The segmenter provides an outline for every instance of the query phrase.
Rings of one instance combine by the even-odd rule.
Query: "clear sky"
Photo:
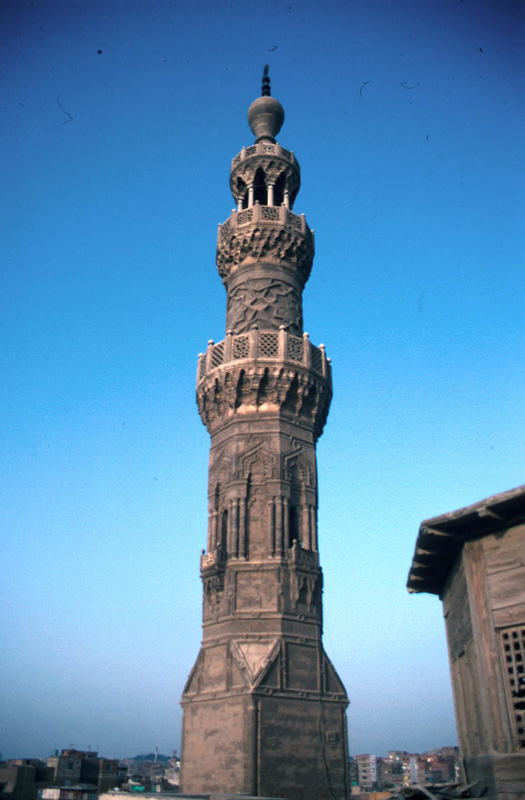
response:
[[[111,757],[180,747],[181,691],[199,647],[201,602],[199,555],[206,542],[208,436],[193,401],[197,354],[224,336],[225,294],[214,263],[217,227],[234,207],[228,186],[231,157],[254,140],[246,122],[246,109],[259,93],[262,69],[268,61],[273,91],[287,115],[278,140],[298,155],[303,183],[295,208],[315,230],[317,254],[304,296],[305,326],[315,344],[325,343],[334,371],[334,398],[326,430],[319,442],[320,548],[325,577],[325,645],[351,697],[349,732],[351,753],[426,749],[456,742],[444,628],[438,597],[407,594],[405,584],[420,521],[519,485],[524,479],[524,299],[523,170],[524,4],[517,0],[238,0],[157,2],[4,0],[1,7],[2,290],[0,297],[1,522],[0,747],[5,757],[46,756],[55,748],[90,746]]]

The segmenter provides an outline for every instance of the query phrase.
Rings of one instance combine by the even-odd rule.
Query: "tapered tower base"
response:
[[[253,643],[244,645],[244,653],[252,653],[252,672],[237,643],[231,642],[222,647],[202,648],[185,693],[181,791],[207,794],[232,793],[271,797],[279,796],[294,800],[331,800],[347,797],[348,771],[346,716],[347,700],[341,683],[325,653],[311,646],[281,641],[270,647]],[[219,688],[225,677],[233,682],[229,691]],[[318,691],[319,681],[326,683],[326,691]],[[257,685],[249,691],[244,684],[250,681]]]

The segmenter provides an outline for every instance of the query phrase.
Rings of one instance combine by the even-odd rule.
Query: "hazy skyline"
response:
[[[0,751],[7,757],[47,756],[54,748],[96,746],[107,757],[180,748],[180,693],[199,649],[201,601],[199,554],[206,543],[208,434],[198,418],[194,395],[197,354],[224,336],[225,294],[214,263],[217,224],[227,219],[233,206],[228,184],[231,159],[253,140],[246,121],[247,107],[260,92],[262,68],[268,61],[273,92],[286,111],[279,142],[296,153],[303,175],[295,208],[316,232],[316,258],[304,295],[305,328],[316,346],[323,342],[333,363],[334,401],[318,448],[320,557],[324,572],[325,646],[348,690],[350,752],[422,751],[456,742],[444,627],[438,597],[407,595],[405,585],[420,521],[523,483],[523,253],[523,4],[509,0],[417,0],[170,2],[4,2],[1,14],[4,289],[1,301],[2,545]]]

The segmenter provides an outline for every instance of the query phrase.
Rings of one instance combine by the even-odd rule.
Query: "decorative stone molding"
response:
[[[225,285],[229,275],[247,261],[274,265],[283,263],[298,270],[304,287],[310,274],[315,250],[313,232],[308,228],[304,215],[299,216],[290,211],[283,205],[279,207],[255,205],[240,212],[234,211],[226,222],[219,226],[216,260],[219,273]]]
[[[278,143],[264,142],[262,141],[248,147],[244,147],[232,160],[231,169],[232,173],[240,163],[258,156],[276,156],[295,166],[299,169],[299,165],[295,157],[293,152],[284,148]]]
[[[216,429],[237,414],[277,412],[294,421],[304,424],[312,430],[316,439],[320,436],[326,420],[331,399],[331,387],[329,382],[320,376],[316,376],[310,371],[301,369],[291,370],[282,365],[266,365],[256,362],[241,366],[232,364],[229,368],[214,371],[198,384],[197,393],[197,402],[201,419],[211,433]]]

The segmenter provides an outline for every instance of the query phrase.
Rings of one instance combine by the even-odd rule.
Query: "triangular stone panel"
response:
[[[260,677],[271,661],[273,652],[276,649],[277,641],[262,642],[231,641],[231,651],[235,659],[240,670],[245,678],[246,683],[251,686],[255,685]]]
[[[326,690],[328,693],[332,693],[345,695],[346,693],[343,684],[334,667],[326,655],[324,653],[324,661],[326,673]]]

